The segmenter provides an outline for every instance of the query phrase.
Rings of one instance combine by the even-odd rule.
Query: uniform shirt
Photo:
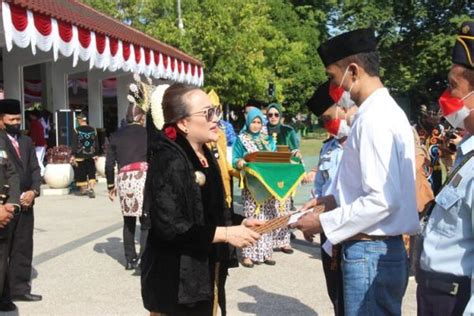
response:
[[[332,211],[321,214],[320,218],[323,230],[331,243],[337,244],[359,233],[382,236],[393,236],[406,233],[413,234],[419,230],[418,214],[416,208],[415,183],[415,150],[413,132],[405,114],[393,99],[385,88],[375,90],[361,105],[352,123],[350,134],[346,142],[339,169],[331,189],[339,206]]]
[[[323,146],[320,152],[318,167],[318,171],[314,183],[314,193],[315,197],[321,197],[327,195],[328,190],[337,172],[342,156],[343,148],[338,139],[332,138],[323,145]]]
[[[474,267],[474,240],[471,221],[474,195],[474,159],[470,159],[457,173],[463,178],[459,183],[453,180],[443,188],[436,198],[436,204],[428,221],[424,238],[423,250],[420,263],[422,270],[453,274],[459,276],[470,276]],[[462,161],[463,157],[470,151],[474,150],[474,136],[470,136],[460,144],[456,160],[458,164]]]

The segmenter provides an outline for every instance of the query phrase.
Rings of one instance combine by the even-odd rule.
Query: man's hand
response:
[[[315,235],[322,232],[322,229],[319,217],[320,212],[308,212],[299,218],[297,222],[291,226],[302,231],[304,238],[308,241],[312,242]]]
[[[311,171],[307,173],[305,177],[303,179],[302,183],[305,184],[313,183],[317,172],[313,170],[311,170]]]
[[[110,189],[108,192],[108,194],[109,200],[113,202],[117,194],[117,188],[112,188],[114,189]]]
[[[329,195],[327,196],[321,197],[317,199],[316,204],[314,207],[314,211],[324,212],[333,210],[333,209],[337,208],[337,204],[335,199],[333,195]]]
[[[10,204],[5,204],[7,205],[0,205],[0,228],[2,228],[6,226],[11,220],[13,217],[14,210],[14,206]]]
[[[21,206],[28,207],[30,207],[32,204],[36,196],[35,192],[30,190],[23,193],[20,198],[20,202]]]
[[[309,210],[313,208],[317,205],[317,199],[311,199],[311,200],[304,204],[302,208],[299,210],[302,212]]]

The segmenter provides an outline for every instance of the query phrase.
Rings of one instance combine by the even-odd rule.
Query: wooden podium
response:
[[[246,162],[255,162],[276,163],[290,163],[291,158],[292,154],[289,150],[288,146],[277,146],[277,152],[256,152],[247,154],[244,158]]]

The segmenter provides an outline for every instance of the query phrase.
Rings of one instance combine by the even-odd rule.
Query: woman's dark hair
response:
[[[194,86],[177,83],[170,86],[165,92],[163,98],[162,105],[164,120],[166,124],[175,123],[179,120],[189,115],[189,111],[188,110],[189,106],[186,100],[186,96],[189,92],[200,89]]]

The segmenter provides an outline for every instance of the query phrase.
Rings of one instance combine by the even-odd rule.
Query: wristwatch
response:
[[[41,194],[36,190],[34,189],[30,191],[34,192],[35,196],[36,197],[37,197]]]

